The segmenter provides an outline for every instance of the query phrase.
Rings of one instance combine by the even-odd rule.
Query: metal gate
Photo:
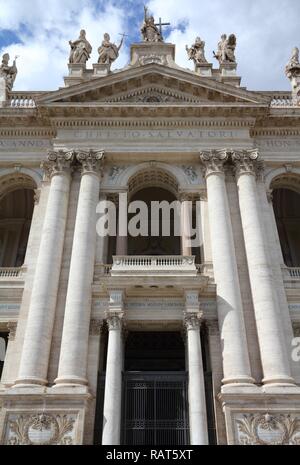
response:
[[[124,374],[124,387],[123,391],[124,395],[123,408],[123,445],[189,445],[189,440],[188,404],[187,391],[188,378],[186,373],[182,372],[171,373],[159,372],[153,372],[135,373],[129,372]]]

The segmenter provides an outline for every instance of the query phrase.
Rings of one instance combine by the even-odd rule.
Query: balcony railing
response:
[[[285,279],[289,279],[290,278],[300,280],[300,267],[292,267],[294,268],[283,267],[283,274]]]
[[[13,279],[24,279],[25,269],[24,267],[21,268],[0,268],[0,280],[5,280],[5,281]]]
[[[111,271],[111,276],[115,276],[127,274],[135,274],[139,275],[144,274],[150,275],[165,274],[169,274],[181,276],[184,275],[194,276],[199,273],[195,264],[195,257],[177,256],[117,256],[113,258],[113,263]]]

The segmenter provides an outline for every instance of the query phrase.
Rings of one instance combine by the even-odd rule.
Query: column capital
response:
[[[96,174],[100,177],[102,177],[103,171],[102,171],[104,159],[105,159],[105,154],[103,150],[99,151],[89,150],[86,151],[82,150],[83,151],[77,151],[76,156],[77,161],[81,164],[82,170],[82,176],[89,173]]]
[[[220,150],[209,150],[200,152],[200,160],[203,166],[205,178],[213,174],[224,174],[224,165],[229,158],[230,152],[226,149],[222,149]]]
[[[55,150],[51,151],[48,151],[47,161],[44,162],[40,165],[43,169],[47,178],[50,179],[56,175],[66,174],[70,174],[71,170],[71,165],[75,157],[75,153],[73,150],[69,151],[59,150]]]
[[[185,328],[187,331],[196,330],[200,330],[200,329],[202,322],[202,316],[203,316],[201,312],[197,313],[185,313],[184,318],[184,324]]]
[[[254,176],[258,176],[262,170],[263,165],[262,164],[258,150],[259,149],[252,149],[248,150],[234,150],[232,154],[232,160],[234,164],[236,175],[238,177],[244,174],[252,175]]]
[[[108,326],[108,330],[111,331],[117,330],[120,331],[123,329],[124,319],[123,321],[124,314],[122,313],[113,313],[107,312],[106,317],[107,324]]]

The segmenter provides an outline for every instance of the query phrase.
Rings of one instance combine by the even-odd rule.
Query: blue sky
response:
[[[238,40],[236,53],[239,66],[238,71],[242,78],[242,86],[255,90],[290,90],[290,85],[284,73],[284,69],[294,46],[300,46],[300,0],[144,0],[157,20],[161,16],[164,21],[172,22],[172,26],[164,30],[165,40],[176,44],[176,63],[185,68],[193,68],[192,63],[188,61],[185,46],[192,43],[198,34],[206,43],[206,58],[217,67],[217,62],[211,57],[222,33],[235,33]],[[121,33],[126,33],[128,37],[114,68],[121,68],[128,63],[130,43],[141,40],[139,31],[143,17],[143,0],[0,0],[0,53],[9,52],[12,58],[19,54],[18,65],[19,72],[15,84],[15,90],[54,90],[63,85],[63,78],[68,72],[69,41],[77,38],[81,28],[86,29],[88,38],[94,49],[88,68],[97,61],[97,50],[101,43],[104,33],[109,32],[114,42],[119,42]]]

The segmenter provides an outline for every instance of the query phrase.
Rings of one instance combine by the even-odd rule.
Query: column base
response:
[[[234,378],[225,378],[222,380],[222,384],[225,385],[233,385],[240,384],[244,385],[255,384],[255,379],[251,377],[245,376],[241,375],[243,376],[241,376]]]
[[[46,386],[48,383],[49,382],[45,379],[37,378],[31,377],[33,378],[21,378],[16,380],[14,386],[12,387],[17,388],[29,388],[33,387],[34,388],[38,388],[42,386]]]
[[[261,382],[265,385],[272,385],[289,386],[294,385],[296,384],[294,379],[290,377],[288,377],[284,375],[277,375],[279,376],[268,378],[264,378]]]
[[[87,386],[88,384],[88,380],[84,378],[74,377],[68,376],[64,376],[66,377],[61,377],[56,379],[55,382],[55,386],[52,388],[68,387],[75,386],[73,387],[78,387]]]

